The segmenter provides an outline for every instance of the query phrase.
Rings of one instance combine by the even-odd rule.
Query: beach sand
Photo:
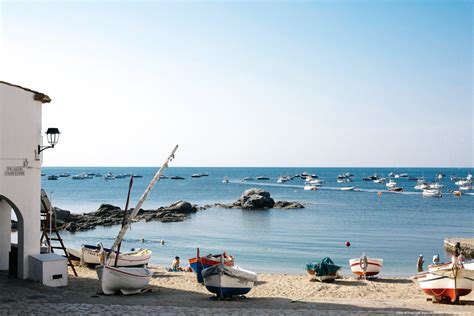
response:
[[[245,298],[232,300],[215,300],[205,287],[197,283],[195,275],[189,272],[166,272],[163,268],[153,267],[154,276],[150,284],[150,292],[137,295],[126,296],[118,295],[111,296],[99,295],[100,284],[93,269],[78,267],[79,278],[69,274],[69,286],[62,288],[49,288],[34,282],[9,279],[4,274],[0,275],[0,313],[15,313],[22,312],[39,314],[66,313],[91,314],[151,313],[190,314],[283,314],[287,315],[320,313],[333,315],[360,313],[364,314],[369,313],[390,314],[397,313],[425,313],[474,314],[474,294],[463,297],[461,305],[437,304],[427,301],[419,288],[412,280],[404,278],[381,278],[373,280],[358,280],[349,276],[332,283],[311,282],[306,275],[286,275],[258,274],[259,282]]]

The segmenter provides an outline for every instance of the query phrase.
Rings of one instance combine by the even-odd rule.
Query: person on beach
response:
[[[424,263],[423,256],[424,255],[420,254],[418,259],[417,262],[417,266],[418,272],[422,272],[423,270],[423,265]]]
[[[176,256],[173,260],[171,264],[171,268],[169,268],[170,273],[171,272],[175,272],[182,271],[184,270],[180,267],[180,257],[178,256]]]

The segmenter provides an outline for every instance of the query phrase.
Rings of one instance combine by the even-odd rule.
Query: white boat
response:
[[[350,186],[348,187],[341,187],[340,190],[345,191],[352,191],[356,188],[354,186]]]
[[[383,259],[369,258],[364,254],[359,258],[355,258],[349,260],[350,267],[353,274],[361,278],[371,277],[379,274],[383,266]]]
[[[212,293],[216,294],[219,298],[246,295],[253,287],[257,279],[257,273],[236,266],[227,266],[221,263],[202,270],[202,274],[206,288]]]
[[[135,218],[147,198],[153,187],[160,178],[164,171],[168,166],[169,162],[173,159],[178,146],[175,147],[164,163],[156,173],[142,195],[137,204],[130,214],[125,217],[121,228],[110,250],[109,254],[105,256],[105,263],[101,278],[102,291],[106,294],[113,294],[121,291],[124,294],[131,294],[140,293],[143,288],[148,284],[152,276],[151,270],[144,268],[120,267],[113,267],[108,264],[108,257],[116,251],[120,246],[126,233],[130,226],[131,221]],[[128,197],[130,197],[130,191],[133,180],[131,176]],[[126,206],[124,210],[128,210]]]
[[[229,180],[226,176],[222,181],[222,183],[226,183],[224,184],[229,183]]]
[[[384,178],[381,178],[373,180],[374,183],[378,183],[381,184],[385,183],[386,179]]]
[[[316,191],[318,188],[316,185],[305,185],[304,188],[304,190],[312,190]]]
[[[438,189],[424,189],[422,193],[423,196],[428,197],[442,197],[442,194],[440,190]]]
[[[153,274],[152,271],[146,268],[116,267],[106,265],[97,267],[96,270],[98,277],[102,284],[102,290],[104,294],[111,295],[120,292],[125,295],[140,293],[143,288],[147,286]]]
[[[441,184],[437,182],[433,182],[435,183],[431,183],[429,186],[430,189],[439,189],[444,188],[444,185]]]
[[[469,179],[465,179],[467,180],[460,180],[456,182],[455,181],[455,185],[460,186],[469,185],[471,184],[471,180]]]
[[[341,178],[337,179],[337,182],[340,183],[344,183],[351,182],[353,181],[349,178]]]
[[[466,191],[471,190],[474,188],[470,185],[462,185],[464,186],[460,186],[459,189],[459,190]]]
[[[325,181],[326,180],[319,179],[316,179],[312,180],[308,183],[315,185],[322,185]]]
[[[425,294],[432,297],[436,301],[450,300],[450,302],[454,302],[458,301],[460,296],[468,295],[471,292],[474,281],[474,270],[468,266],[469,264],[464,265],[461,263],[456,263],[451,262],[443,264],[429,266],[427,271],[419,273],[413,278],[417,280],[418,284]]]
[[[147,265],[151,257],[152,251],[148,249],[139,249],[129,252],[119,254],[117,266],[121,267],[134,266]],[[98,246],[84,245],[80,250],[71,248],[67,248],[68,254],[74,259],[80,260],[87,264],[96,265],[101,264],[100,258],[101,250]],[[108,257],[107,263],[111,265],[115,265],[115,258],[116,254],[112,252]],[[103,249],[106,253],[110,253],[110,249]]]
[[[396,187],[397,184],[396,183],[394,180],[390,180],[386,185],[387,188],[392,188]]]
[[[430,188],[429,187],[429,185],[428,184],[424,182],[419,182],[421,183],[417,183],[417,185],[413,188],[417,190],[422,190]]]

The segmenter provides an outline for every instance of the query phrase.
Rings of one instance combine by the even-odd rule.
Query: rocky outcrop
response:
[[[274,208],[289,209],[297,209],[304,208],[304,206],[302,203],[293,201],[292,202],[286,201],[279,201],[275,203]]]
[[[259,210],[272,208],[291,209],[304,208],[303,204],[296,202],[281,201],[275,202],[271,196],[270,192],[258,188],[255,188],[244,191],[238,200],[230,204],[219,203],[201,206],[194,205],[185,201],[178,201],[166,207],[161,207],[155,210],[148,210],[140,209],[135,219],[137,221],[143,221],[178,222],[186,220],[193,213],[208,208],[235,208],[249,210]],[[98,226],[105,226],[120,225],[124,217],[124,212],[120,207],[109,204],[103,204],[94,212],[80,214],[76,214],[55,207],[57,228],[64,229],[73,232],[93,229]]]
[[[253,188],[247,190],[243,192],[239,200],[242,209],[248,209],[246,210],[257,209],[266,209],[271,208],[275,205],[275,201],[270,197],[270,192],[261,189]]]
[[[56,221],[58,229],[64,229],[72,232],[92,229],[98,226],[107,226],[118,225],[122,223],[124,216],[124,211],[120,207],[108,204],[102,204],[97,211],[83,214],[73,214],[68,211],[55,208],[56,214]],[[183,201],[178,201],[167,207],[161,207],[156,210],[146,210],[140,209],[135,220],[140,221],[142,220],[147,221],[176,222],[185,220],[190,214],[197,211],[198,207],[187,202]]]
[[[247,190],[243,192],[240,198],[236,201],[232,203],[224,204],[226,203],[219,203],[204,205],[204,208],[223,208],[232,209],[234,208],[250,210],[254,210],[274,208],[289,209],[293,209],[304,208],[304,204],[297,202],[281,201],[275,202],[271,196],[270,192],[261,189],[253,188]]]

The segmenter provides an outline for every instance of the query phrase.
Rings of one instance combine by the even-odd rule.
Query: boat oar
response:
[[[122,227],[125,225],[127,216],[128,216],[128,208],[131,192],[131,191],[133,184],[133,178],[134,180],[133,174],[130,178],[129,186],[128,191],[127,200],[126,198],[126,203],[124,211],[124,217],[122,221]],[[122,242],[120,242],[117,247],[116,255],[115,260],[114,267],[117,267],[118,263],[118,261],[121,245]]]

